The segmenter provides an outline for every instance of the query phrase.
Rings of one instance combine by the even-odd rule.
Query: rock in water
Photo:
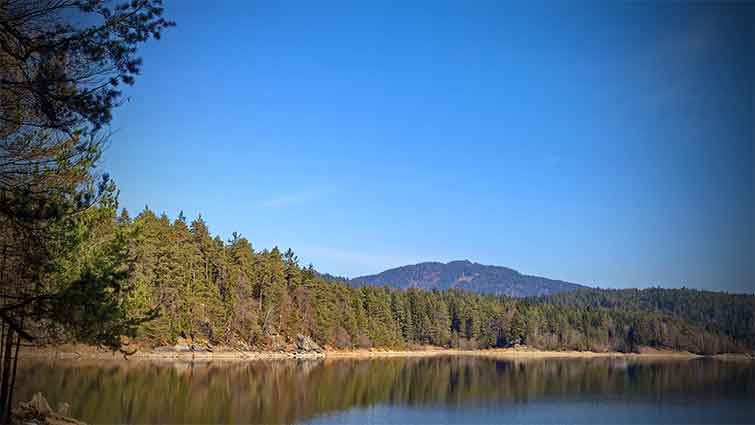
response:
[[[32,398],[26,405],[27,409],[35,413],[40,416],[47,416],[51,414],[52,410],[48,402],[44,396],[39,392],[34,394]],[[21,403],[22,407],[25,403]]]
[[[69,408],[67,403],[62,403],[58,412],[53,411],[44,396],[40,393],[36,393],[29,402],[21,402],[17,408],[12,410],[12,423],[16,424],[31,425],[37,425],[41,424],[52,425],[86,425],[85,423],[69,417],[65,416]]]
[[[69,414],[70,406],[68,403],[64,402],[60,402],[58,405],[57,412],[59,415],[63,415],[65,416]]]

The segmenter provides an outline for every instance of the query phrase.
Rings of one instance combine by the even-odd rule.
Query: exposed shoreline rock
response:
[[[741,353],[706,355],[667,350],[646,349],[639,353],[574,351],[551,351],[539,350],[526,347],[477,350],[462,350],[430,346],[412,347],[405,349],[384,349],[380,348],[345,350],[324,349],[302,334],[295,342],[286,344],[276,351],[266,350],[255,350],[249,347],[242,349],[223,346],[211,347],[211,350],[193,351],[181,346],[178,351],[175,346],[151,349],[140,349],[127,359],[140,360],[171,361],[229,361],[339,358],[404,357],[418,357],[446,355],[477,356],[520,359],[525,358],[541,359],[554,358],[574,358],[621,357],[640,359],[679,359],[710,358],[735,361],[755,361],[755,353]],[[20,359],[42,358],[80,360],[124,360],[124,356],[120,353],[83,345],[65,345],[67,346],[49,347],[23,348],[20,354]]]
[[[63,402],[56,411],[50,407],[48,402],[42,394],[38,392],[34,395],[30,401],[18,403],[20,405],[12,410],[11,423],[19,425],[39,425],[43,424],[50,425],[86,425],[86,423],[67,416],[69,405]]]
[[[323,348],[318,345],[311,337],[300,334],[296,335],[296,343],[299,353],[324,353]]]

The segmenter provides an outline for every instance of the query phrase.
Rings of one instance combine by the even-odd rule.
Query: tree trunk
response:
[[[9,325],[2,342],[2,350],[3,354],[2,363],[2,375],[0,383],[0,422],[3,424],[8,424],[10,419],[10,401],[12,388],[11,385],[11,379],[13,372],[12,368],[16,363],[12,361],[14,332],[13,328]]]
[[[20,347],[21,341],[21,335],[18,333],[15,348],[15,352],[12,360],[10,385],[8,390],[7,399],[7,406],[5,419],[4,424],[10,424],[11,420],[11,412],[13,405],[13,397],[15,386],[16,377],[17,371],[17,367],[18,355]]]

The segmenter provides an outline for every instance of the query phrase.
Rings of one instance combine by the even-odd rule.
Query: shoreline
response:
[[[18,356],[24,359],[81,360],[114,360],[118,361],[139,360],[168,361],[227,361],[337,359],[417,358],[448,356],[462,356],[486,358],[519,360],[530,359],[579,359],[612,358],[644,360],[683,360],[703,358],[710,358],[722,360],[742,360],[751,361],[755,360],[755,355],[746,353],[729,353],[713,355],[704,355],[687,352],[644,348],[637,353],[578,351],[553,351],[525,348],[527,347],[471,350],[465,350],[431,347],[415,350],[362,349],[352,350],[327,350],[321,353],[312,352],[300,353],[257,351],[176,352],[138,351],[127,358],[122,354],[87,346],[66,346],[62,347],[23,348]]]
[[[684,359],[704,357],[693,353],[683,352],[633,353],[609,352],[574,351],[554,351],[530,349],[519,349],[506,348],[500,349],[461,350],[453,349],[410,351],[369,351],[365,350],[343,351],[333,351],[326,354],[328,358],[364,358],[387,357],[413,357],[452,356],[465,356],[510,359],[537,359],[578,358],[605,358],[609,357],[622,358],[663,358]]]

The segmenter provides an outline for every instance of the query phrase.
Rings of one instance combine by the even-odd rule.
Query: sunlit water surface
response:
[[[92,424],[159,423],[236,423],[440,424],[449,423],[639,423],[646,424],[689,423],[755,423],[755,363],[746,361],[687,360],[557,359],[515,361],[468,357],[436,357],[351,360],[221,362],[201,363],[136,361],[120,362],[64,361],[50,362],[23,361],[19,370],[16,400],[28,400],[38,390],[45,394],[53,407],[62,401],[71,404],[70,415]]]

